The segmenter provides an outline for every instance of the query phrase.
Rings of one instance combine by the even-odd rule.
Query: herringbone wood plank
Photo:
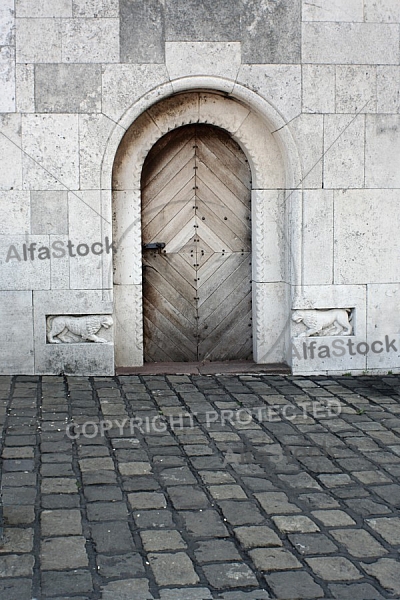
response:
[[[245,156],[229,135],[215,127],[200,125],[192,125],[177,129],[163,137],[151,150],[145,163],[142,176],[142,207],[143,243],[165,242],[166,246],[162,252],[143,250],[143,266],[145,361],[166,361],[218,360],[252,357],[251,323],[251,289],[250,170]]]

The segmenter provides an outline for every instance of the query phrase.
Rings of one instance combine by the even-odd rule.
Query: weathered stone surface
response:
[[[81,514],[79,510],[55,510],[51,511],[42,511],[41,516],[41,533],[43,537],[56,536],[77,536],[82,535]]]
[[[312,515],[320,521],[326,526],[337,526],[354,525],[355,521],[346,513],[340,510],[319,510],[315,511],[312,511]]]
[[[0,308],[3,320],[4,319],[3,323],[7,322],[7,334],[3,333],[0,345],[0,373],[5,374],[15,372],[17,368],[22,368],[27,373],[33,373],[34,368],[33,365],[34,358],[33,353],[33,329],[29,316],[31,309],[31,293],[25,291],[14,292],[10,291],[8,292],[4,291],[0,293]],[[23,359],[21,363],[21,351],[23,355]],[[18,364],[23,366],[17,367]]]
[[[391,226],[392,220],[389,216],[392,212],[392,206],[397,203],[398,193],[394,191],[367,190],[368,192],[360,190],[348,190],[347,192],[335,191],[335,230],[340,238],[345,237],[346,243],[342,246],[337,248],[338,254],[335,268],[336,276],[344,283],[350,281],[366,281],[372,278],[377,282],[382,281],[388,282],[387,277],[382,275],[381,261],[392,261],[394,257],[391,252],[391,248],[377,247],[374,241],[377,235],[392,236],[392,230]],[[363,203],[363,211],[367,205],[372,220],[362,223],[359,219],[360,209],[359,202]],[[384,234],[381,225],[382,221],[378,222],[374,219],[379,207],[379,214],[385,205],[382,215],[388,215],[388,220],[385,219]],[[353,234],[355,230],[362,233],[363,242],[356,241]],[[368,261],[361,257],[367,255],[375,258]],[[391,278],[396,279],[398,274],[392,273]],[[379,339],[374,332],[374,340]],[[370,447],[373,442],[369,440]]]
[[[209,506],[209,502],[205,494],[196,487],[188,486],[174,486],[176,487],[167,488],[168,495],[170,496],[173,505],[177,510],[198,509],[202,509]]]
[[[255,91],[271,103],[283,114],[285,119],[289,121],[301,113],[301,73],[298,65],[279,65],[261,64],[249,65],[243,64],[240,69],[237,80],[244,85]]]
[[[366,523],[389,543],[393,545],[397,545],[400,544],[400,518],[394,517],[388,517],[386,518],[366,519]]]
[[[44,571],[42,577],[42,589],[45,596],[57,597],[61,594],[80,594],[89,592],[93,589],[90,573],[88,570],[81,570],[75,569],[72,571],[66,571],[62,572],[54,571]]]
[[[400,594],[400,582],[398,577],[399,569],[399,563],[397,560],[386,558],[382,558],[371,564],[361,563],[361,565],[366,572],[376,578],[383,587],[390,592]]]
[[[47,377],[27,376],[13,378],[0,376],[0,420],[7,415],[3,447],[3,496],[6,525],[5,542],[0,549],[0,596],[17,600],[30,600],[33,559],[40,559],[40,545],[33,546],[34,505],[40,504],[41,529],[43,565],[39,587],[43,597],[84,600],[96,593],[87,566],[86,543],[96,564],[103,595],[110,600],[159,597],[172,600],[221,596],[221,600],[260,600],[270,594],[286,600],[319,598],[324,594],[342,600],[380,600],[396,591],[398,561],[392,557],[376,560],[399,542],[399,520],[395,512],[400,487],[395,483],[384,485],[372,475],[374,464],[394,479],[398,460],[397,377],[391,376],[356,379],[347,377],[294,378],[242,376],[196,378],[177,385],[210,389],[221,410],[238,396],[243,406],[256,406],[260,399],[269,404],[300,403],[306,394],[322,402],[341,396],[342,418],[316,419],[316,423],[299,421],[264,423],[276,441],[268,449],[288,448],[303,465],[301,473],[308,474],[319,468],[329,469],[332,463],[345,473],[329,473],[325,492],[311,489],[299,494],[304,483],[297,473],[249,476],[259,464],[226,464],[226,471],[207,469],[223,462],[225,437],[239,437],[264,466],[260,448],[265,441],[259,428],[243,430],[234,423],[227,429],[216,423],[210,430],[215,443],[212,465],[200,462],[201,474],[184,451],[189,434],[201,446],[209,431],[203,422],[180,432],[177,440],[169,435],[145,439],[111,438],[125,442],[114,450],[111,470],[108,439],[101,437],[77,440],[78,459],[87,471],[76,470],[72,444],[59,429],[70,411],[82,423],[97,416],[100,407],[120,406],[120,385],[137,379]],[[186,510],[172,508],[148,509],[146,500],[166,498],[169,490],[200,490],[210,498],[208,488],[234,486],[235,493],[241,488],[248,498],[221,500],[215,508]],[[130,408],[142,416],[158,405],[176,410],[181,403],[180,391],[174,381],[159,377],[143,377],[148,411],[133,396]],[[127,509],[120,490],[137,480],[156,483],[158,492],[142,491],[131,495],[142,503],[127,520]],[[118,465],[151,464],[157,476],[144,475],[122,480],[116,477]],[[151,555],[158,579],[151,577],[153,593],[149,593],[148,567],[135,544]],[[248,514],[260,515],[265,522],[234,527],[223,520],[240,521]],[[347,472],[353,478],[366,476],[364,485],[336,485]],[[52,493],[41,495],[35,486],[39,474],[45,486],[53,482]],[[293,528],[306,530],[315,522],[325,533],[286,533]],[[63,480],[75,484],[75,493],[58,493]],[[40,447],[35,432],[39,414],[41,418]],[[189,583],[181,583],[175,560]],[[174,474],[179,476],[178,486],[170,486]],[[165,470],[171,476],[165,481],[158,477]],[[199,483],[194,487],[188,475],[193,474]],[[381,503],[372,500],[377,492],[383,499]],[[395,290],[386,283],[383,292]],[[338,503],[344,494],[352,499]],[[269,479],[287,493],[276,490]],[[321,460],[326,453],[330,458],[328,463]],[[364,574],[369,577],[369,583],[362,583]],[[107,483],[93,483],[98,477]],[[79,506],[83,494],[87,502]]]
[[[166,41],[235,41],[240,39],[240,3],[233,4],[226,0],[217,0],[214,2],[206,5],[192,0],[167,0],[166,4],[165,25]]]
[[[290,541],[300,554],[306,555],[313,554],[328,554],[337,551],[337,546],[322,533],[317,533],[315,534],[293,534],[288,536]]]
[[[0,44],[6,46],[15,44],[15,23],[14,0],[4,0],[0,8]]]
[[[365,21],[369,22],[390,23],[400,23],[400,8],[396,0],[384,0],[380,3],[376,3],[372,0],[365,0],[364,5],[364,13]]]
[[[31,193],[31,232],[34,234],[68,234],[68,214],[67,191],[35,191]]]
[[[92,523],[91,526],[92,535],[95,542],[97,551],[101,553],[124,553],[131,552],[134,548],[132,536],[127,521],[110,521],[105,523]]]
[[[143,546],[146,552],[158,552],[166,550],[177,550],[187,548],[186,544],[182,538],[178,531],[170,530],[165,531],[153,530],[148,531],[141,531],[140,534]]]
[[[16,114],[4,114],[0,116],[0,122],[2,134],[0,137],[0,157],[3,167],[0,172],[0,189],[9,191],[22,189],[22,166],[21,143],[21,116]]]
[[[183,512],[181,513],[185,523],[188,533],[195,537],[228,537],[228,532],[225,526],[221,520],[217,512],[212,510],[205,510],[197,512]]]
[[[300,18],[301,7],[300,0],[295,0],[290,3],[260,3],[255,0],[246,2],[242,18],[242,48],[243,62],[250,63],[295,63],[300,61],[300,45],[301,41]]]
[[[103,68],[102,87],[102,112],[110,118],[116,121],[120,119],[127,109],[131,107],[135,101],[155,87],[169,81],[169,77],[165,65],[149,64],[123,64],[113,66],[107,65]]]
[[[64,17],[62,18],[72,17],[72,0],[44,0],[38,4],[35,0],[16,0],[16,16],[19,18],[49,18]]]
[[[371,535],[364,530],[358,530],[348,528],[350,529],[338,529],[331,532],[332,536],[340,543],[345,546],[350,554],[359,558],[364,557],[368,557],[381,556],[387,553],[383,546],[376,541]]]
[[[377,591],[372,585],[364,583],[360,583],[356,584],[333,584],[329,585],[329,589],[333,596],[339,600],[383,600],[384,597],[379,593]]]
[[[41,565],[44,570],[56,570],[73,569],[88,566],[88,559],[85,546],[85,538],[81,536],[72,536],[70,537],[59,537],[44,539],[41,545]]]
[[[174,554],[159,554],[151,553],[147,555],[156,580],[159,585],[182,584],[180,585],[194,584],[198,582],[199,578],[193,567],[193,564],[187,554],[183,552],[178,552]]]
[[[265,576],[266,581],[279,599],[284,600],[296,599],[296,600],[304,598],[305,599],[310,600],[314,598],[324,598],[324,590],[318,585],[315,582],[309,574],[304,572],[296,572],[286,571],[288,572],[276,573],[272,573]]]
[[[209,491],[213,497],[217,500],[230,499],[242,499],[247,498],[247,495],[239,485],[216,485],[209,487]]]
[[[167,69],[171,79],[194,75],[209,75],[225,77],[232,79],[236,79],[240,64],[241,55],[240,52],[240,44],[237,42],[167,42],[165,50],[166,54],[165,60]]]
[[[41,485],[41,490],[43,494],[53,494],[57,493],[64,494],[73,494],[77,493],[77,483],[76,479],[70,478],[43,478]]]
[[[109,583],[102,588],[102,600],[114,600],[118,597],[119,600],[130,600],[136,596],[144,600],[152,600],[153,596],[149,591],[149,584],[147,579],[134,578],[136,579],[126,579]]]
[[[259,548],[250,551],[249,553],[257,568],[262,571],[277,571],[289,569],[297,569],[302,568],[301,564],[292,553],[282,548]]]
[[[32,576],[33,567],[34,563],[34,556],[30,554],[20,555],[16,555],[11,554],[4,556],[0,556],[0,578],[13,577],[28,577]]]
[[[166,502],[165,497],[162,493],[152,492],[140,492],[136,493],[128,494],[128,499],[132,509],[157,509],[166,507]]]
[[[377,66],[377,113],[400,113],[400,100],[396,92],[399,86],[400,80],[400,70],[398,66]]]
[[[282,533],[293,533],[297,532],[306,533],[316,532],[319,531],[319,527],[310,518],[303,516],[273,516],[272,519],[275,524]]]
[[[1,85],[0,100],[0,110],[3,112],[15,112],[15,97],[16,93],[15,86],[15,48],[11,46],[5,46],[0,49],[0,81]]]
[[[100,66],[94,65],[74,64],[66,65],[61,64],[55,65],[47,64],[45,65],[37,65],[35,71],[35,104],[37,112],[46,113],[95,113],[101,111],[101,71]]]
[[[34,65],[30,64],[22,64],[16,64],[16,109],[20,112],[35,112],[34,97]]]
[[[197,561],[200,563],[207,563],[223,561],[240,561],[241,557],[236,549],[234,544],[229,540],[214,540],[200,541],[195,544],[195,549],[194,553]]]
[[[366,172],[366,186],[373,188],[396,188],[399,184],[399,176],[397,172],[393,172],[393,150],[398,147],[399,143],[397,133],[400,122],[398,115],[368,115],[366,122],[366,138],[365,142],[366,146],[365,166]],[[385,160],[381,161],[383,155]]]
[[[21,18],[17,20],[16,30],[17,34],[16,59],[17,63],[57,63],[61,62],[61,24],[60,19],[37,18],[33,19]]]
[[[98,567],[99,574],[103,577],[108,578],[117,578],[122,579],[129,576],[137,577],[144,576],[145,571],[142,560],[139,554],[131,553],[132,554],[127,554],[112,556],[98,554],[96,560]]]
[[[179,600],[184,593],[185,600],[211,600],[212,598],[210,590],[206,588],[200,588],[188,588],[164,589],[160,591],[160,596],[161,600]]]
[[[332,4],[323,4],[319,5],[310,3],[306,0],[302,0],[302,21],[330,21],[343,22],[363,22],[364,18],[364,4],[363,0],[353,0],[350,5],[346,0],[340,0]]]
[[[246,564],[240,563],[230,563],[226,564],[222,563],[211,565],[204,565],[203,567],[206,577],[212,586],[218,589],[241,587],[251,587],[257,585],[257,580],[254,574]]]
[[[376,67],[344,66],[338,66],[336,69],[336,112],[341,113],[371,113],[376,112]]]
[[[119,18],[119,4],[118,0],[72,0],[73,17],[100,18]]]
[[[23,136],[23,150],[28,154],[23,156],[24,182],[24,189],[58,189],[65,190],[65,186],[74,189],[78,189],[79,182],[78,131],[78,119],[76,115],[61,114],[57,115],[25,115],[22,120]]]
[[[285,514],[296,513],[300,512],[300,508],[294,504],[289,502],[286,494],[282,492],[265,492],[261,493],[255,494],[255,496],[260,503],[262,507],[267,514],[272,514],[276,513]]]
[[[62,22],[62,62],[69,63],[112,63],[119,62],[119,19],[92,19],[88,18],[86,19],[67,19]]]
[[[282,546],[282,542],[273,530],[265,526],[244,526],[242,527],[238,527],[233,530],[235,534],[244,548],[256,548],[265,547]]]
[[[87,514],[88,520],[93,521],[99,521],[126,520],[128,512],[126,506],[125,502],[94,502],[87,506]]]
[[[398,33],[394,25],[365,23],[304,23],[302,33],[302,57],[305,63],[330,64],[395,64],[398,54]]]
[[[164,10],[163,3],[158,0],[151,0],[145,3],[138,0],[122,0],[120,3],[120,32],[121,54],[121,62],[126,63],[162,63],[164,59]]]
[[[302,68],[302,108],[304,113],[330,113],[335,112],[335,67],[330,65],[323,65],[305,64]]]
[[[305,560],[318,577],[330,581],[348,581],[360,579],[362,576],[356,568],[348,559],[341,557],[322,557],[318,558],[310,558]]]
[[[361,115],[355,118],[348,115],[328,115],[325,120],[324,133],[324,147],[329,148],[324,157],[324,187],[331,188],[357,188],[362,186],[364,177],[364,119]]]
[[[174,524],[172,520],[172,516],[170,510],[145,510],[138,512],[133,512],[134,521],[137,526],[138,527],[146,529],[150,528],[155,528],[162,529],[166,528],[170,529],[174,527]]]

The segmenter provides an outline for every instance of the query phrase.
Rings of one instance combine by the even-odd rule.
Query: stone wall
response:
[[[303,191],[300,279],[293,280],[287,323],[291,323],[292,309],[352,308],[354,344],[383,340],[383,351],[305,360],[299,349],[293,356],[294,372],[400,371],[400,263],[399,259],[400,165],[400,3],[396,0],[342,0],[314,3],[303,0],[40,0],[1,0],[0,11],[0,373],[60,373],[109,374],[114,372],[113,329],[99,333],[108,343],[46,344],[46,318],[50,315],[112,315],[112,251],[99,255],[90,250],[93,244],[112,240],[112,156],[106,153],[112,139],[121,138],[135,117],[130,116],[143,97],[152,97],[154,103],[166,94],[185,90],[190,77],[208,76],[219,82],[214,88],[232,96],[236,85],[246,88],[272,107],[297,146],[303,175],[297,187]],[[38,249],[69,241],[89,247],[87,256],[38,257]],[[297,349],[310,340],[306,336],[294,342]],[[386,350],[385,335],[397,342]]]

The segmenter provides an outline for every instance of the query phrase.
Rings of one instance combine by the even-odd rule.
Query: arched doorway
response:
[[[143,288],[144,360],[148,362],[247,359],[252,358],[251,221],[250,217],[251,171],[245,155],[239,146],[226,131],[211,125],[194,124],[180,127],[163,136],[151,149],[144,163],[141,180],[142,200]]]
[[[141,214],[141,179],[144,162],[155,144],[166,135],[187,125],[199,124],[214,127],[229,134],[244,152],[251,170],[252,292],[252,310],[253,360],[258,363],[285,363],[290,341],[290,300],[291,288],[301,284],[301,194],[292,188],[301,179],[298,156],[286,128],[272,126],[269,118],[270,106],[248,90],[237,87],[236,95],[244,94],[240,100],[214,91],[190,91],[169,95],[158,101],[151,95],[143,100],[145,105],[135,106],[125,120],[126,130],[119,142],[115,157],[107,154],[107,160],[113,161],[112,195],[113,199],[113,237],[116,251],[113,255],[113,281],[115,336],[115,363],[117,368],[143,365],[144,356],[143,333],[143,256],[150,250],[143,250]],[[203,87],[204,80],[198,81],[194,77],[189,86]],[[277,117],[272,123],[280,125]]]

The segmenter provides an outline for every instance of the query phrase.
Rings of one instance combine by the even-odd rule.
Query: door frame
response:
[[[141,366],[143,362],[143,341],[141,241],[141,197],[140,182],[142,166],[151,147],[168,131],[187,124],[198,123],[215,125],[227,131],[240,146],[248,159],[252,174],[252,187],[251,198],[252,208],[253,354],[256,363],[290,362],[290,300],[294,290],[298,291],[302,283],[302,216],[301,171],[297,149],[288,131],[274,131],[281,119],[270,105],[255,94],[240,86],[234,86],[242,89],[236,90],[236,99],[216,91],[184,91],[154,103],[149,96],[147,110],[141,110],[136,105],[131,112],[139,114],[120,139],[113,166],[113,238],[117,250],[114,256],[114,277],[115,361],[117,367]]]

